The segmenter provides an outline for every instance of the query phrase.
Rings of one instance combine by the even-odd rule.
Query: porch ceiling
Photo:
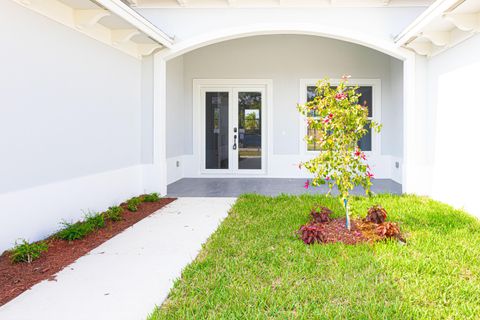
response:
[[[287,7],[376,7],[397,7],[428,6],[435,0],[122,0],[125,2],[137,7],[148,8],[217,8],[232,7],[245,8],[260,7],[264,8]]]

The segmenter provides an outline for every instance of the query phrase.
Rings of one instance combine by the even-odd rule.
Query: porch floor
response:
[[[303,194],[324,194],[328,192],[328,187],[325,185],[317,187],[304,188],[305,179],[267,178],[184,178],[168,185],[167,190],[168,196],[173,197],[237,197],[242,194],[247,193],[254,193],[271,196],[275,196],[283,193],[296,195]],[[401,194],[402,190],[402,185],[390,179],[374,179],[371,190],[375,193],[384,193]],[[357,187],[351,192],[356,195],[364,195],[364,188]],[[336,189],[332,193],[337,194]]]

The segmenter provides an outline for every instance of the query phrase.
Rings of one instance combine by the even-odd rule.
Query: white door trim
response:
[[[193,139],[194,143],[193,154],[195,163],[198,164],[197,171],[199,175],[206,176],[224,177],[241,176],[251,176],[268,175],[269,161],[273,152],[273,123],[272,119],[273,109],[273,81],[270,79],[193,79]],[[205,170],[204,150],[202,150],[204,143],[204,117],[202,103],[202,95],[205,89],[224,89],[231,92],[230,97],[232,97],[236,89],[254,89],[259,90],[261,86],[264,90],[262,117],[262,124],[263,128],[262,137],[262,143],[265,147],[262,156],[262,170]],[[230,98],[230,104],[234,101]],[[230,138],[230,144],[234,141]]]

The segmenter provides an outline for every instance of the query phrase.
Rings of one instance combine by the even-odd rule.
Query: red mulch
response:
[[[345,227],[346,219],[344,218],[336,218],[338,219],[333,219],[327,223],[323,223],[325,227],[324,232],[327,238],[326,243],[342,242],[346,244],[354,244],[368,241],[368,240],[359,229],[355,220],[351,220],[351,230],[349,230]]]
[[[397,224],[389,222],[378,224],[360,219],[351,220],[351,231],[345,227],[345,218],[338,218],[323,222],[312,221],[300,227],[297,233],[300,239],[306,244],[323,243],[323,244],[330,243],[341,242],[350,245],[367,242],[371,243],[388,239],[397,239],[403,243],[407,242],[401,234]]]
[[[26,263],[11,264],[7,250],[0,257],[0,306],[6,303],[30,288],[34,285],[46,279],[55,281],[55,274],[79,258],[106,241],[159,209],[175,200],[175,198],[163,198],[156,202],[146,202],[139,204],[137,212],[131,212],[125,209],[125,204],[121,204],[124,209],[122,214],[123,220],[115,222],[106,219],[106,226],[90,234],[82,239],[69,242],[51,237],[47,239],[49,247],[47,252],[42,253],[41,257],[30,264]]]
[[[370,243],[387,239],[396,239],[406,244],[405,238],[403,237],[397,224],[393,222],[386,222],[387,214],[386,210],[378,204],[370,208],[365,219],[352,219],[350,225],[350,231],[346,227],[346,218],[340,218],[333,219],[329,216],[333,213],[329,208],[317,205],[313,207],[310,213],[310,221],[304,225],[301,226],[297,232],[298,237],[306,244],[323,243],[330,243],[341,242],[350,245],[366,242]]]
[[[368,241],[369,239],[365,237],[359,228],[358,228],[355,220],[351,221],[351,230],[348,230],[345,226],[345,218],[339,218],[333,219],[327,222],[313,222],[313,221],[302,227],[313,228],[302,236],[302,228],[298,232],[300,237],[305,243],[310,244],[315,242],[322,243],[331,243],[340,242],[351,245]],[[308,239],[311,234],[312,238]],[[314,232],[318,230],[318,234]]]

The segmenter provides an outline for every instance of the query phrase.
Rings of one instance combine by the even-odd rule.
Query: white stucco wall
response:
[[[425,135],[428,139],[428,146],[426,159],[432,175],[430,187],[431,195],[435,198],[458,207],[463,207],[472,214],[480,217],[480,205],[478,201],[478,181],[480,181],[480,171],[479,167],[480,152],[478,148],[480,135],[478,121],[480,117],[480,101],[477,96],[479,83],[478,78],[480,71],[480,35],[476,35],[463,43],[429,60],[427,66],[427,96],[428,102],[427,117],[428,121],[425,130]]]
[[[422,7],[406,7],[402,8],[271,8],[241,9],[237,8],[199,9],[135,9],[160,28],[181,42],[202,35],[226,29],[233,29],[249,25],[261,25],[266,26],[274,24],[293,24],[297,23],[319,25],[367,33],[373,36],[386,39],[390,41],[392,36],[396,35],[426,9]]]
[[[403,84],[403,62],[374,50],[351,43],[320,37],[300,35],[269,35],[251,37],[222,42],[192,51],[167,63],[167,116],[169,128],[174,128],[174,134],[167,133],[167,157],[171,159],[169,170],[170,176],[181,177],[181,169],[173,167],[173,160],[177,161],[180,154],[191,155],[193,151],[193,100],[192,93],[193,79],[207,78],[214,79],[273,79],[273,114],[268,116],[273,116],[273,154],[282,157],[276,169],[270,165],[269,176],[300,176],[298,171],[291,170],[292,164],[301,157],[300,123],[296,105],[300,100],[300,79],[320,79],[324,77],[339,78],[344,74],[351,74],[352,78],[365,79],[381,79],[382,95],[382,122],[384,126],[382,134],[382,155],[393,156],[387,160],[385,156],[381,165],[385,167],[380,174],[384,177],[393,175],[390,170],[399,171],[394,175],[397,180],[401,178],[401,168],[393,168],[395,158],[401,162],[403,146],[402,132]],[[188,162],[187,158],[185,166],[196,168],[197,164]],[[183,71],[183,84],[179,81]],[[184,171],[186,175],[195,173]],[[169,178],[170,182],[176,179]]]
[[[77,219],[89,210],[101,210],[142,190],[140,165],[141,157],[141,65],[140,61],[18,5],[11,1],[0,1],[0,40],[2,44],[0,82],[0,205],[0,252],[11,244],[19,237],[36,240],[55,230],[62,219]]]
[[[154,101],[154,61],[153,56],[147,56],[142,59],[141,66],[141,139],[141,160],[143,164],[151,164],[153,161],[153,123]]]
[[[186,98],[184,74],[184,64],[183,55],[172,60],[167,63],[167,116],[167,134],[169,138],[167,140],[167,156],[168,158],[186,154],[186,141],[188,145],[190,149],[192,144],[191,139],[186,139],[186,135],[190,122],[187,120],[192,118],[186,114],[185,102]],[[188,112],[192,113],[190,108]]]

